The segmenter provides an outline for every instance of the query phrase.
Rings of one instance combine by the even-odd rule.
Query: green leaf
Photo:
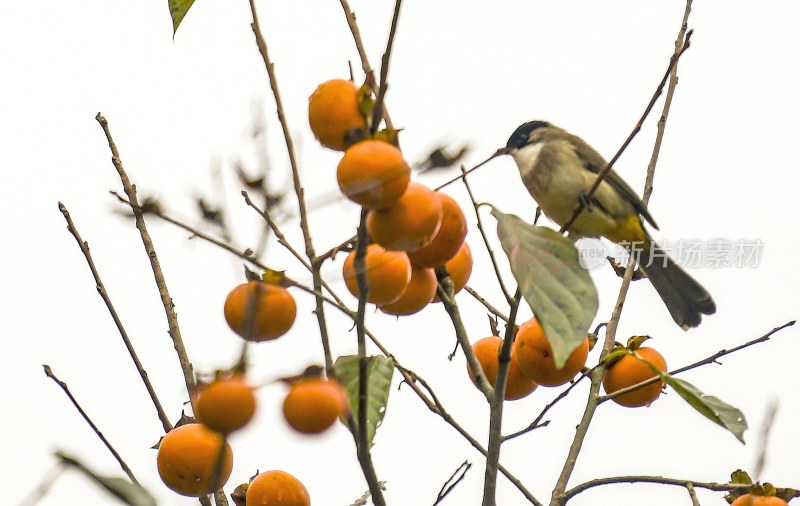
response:
[[[388,357],[378,356],[367,357],[367,440],[371,447],[377,428],[381,423],[385,414],[394,369],[392,361]],[[351,413],[357,427],[358,424],[359,388],[359,356],[342,356],[337,359],[334,365],[337,377],[341,381],[345,388]]]
[[[705,394],[688,382],[671,376],[658,370],[651,365],[651,369],[655,370],[666,384],[673,388],[688,404],[707,418],[731,432],[740,442],[745,443],[743,435],[748,426],[744,414],[738,409],[713,396]]]
[[[57,452],[56,455],[64,465],[74,467],[101,486],[105,490],[129,506],[156,506],[156,502],[152,495],[144,488],[126,479],[118,477],[109,477],[97,475],[76,458]]]
[[[800,491],[790,488],[778,488],[775,495],[788,503],[791,500],[796,497],[800,497]]]
[[[735,484],[743,484],[752,485],[753,482],[748,473],[740,469],[734,471],[731,475],[730,483]]]
[[[168,4],[173,23],[173,35],[176,33],[179,26],[193,4],[195,0],[168,0]]]
[[[587,270],[580,265],[578,251],[573,242],[550,228],[527,224],[515,215],[504,214],[493,207],[492,213],[498,222],[497,232],[503,248],[509,259],[511,269],[526,301],[541,325],[553,351],[556,366],[561,367],[573,351],[586,339],[589,328],[596,315],[598,304],[597,291]]]

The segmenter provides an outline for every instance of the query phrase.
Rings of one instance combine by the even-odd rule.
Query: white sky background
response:
[[[0,355],[4,504],[21,504],[52,466],[55,448],[75,455],[105,474],[121,475],[120,469],[54,383],[44,377],[40,364],[50,363],[144,484],[166,505],[197,504],[168,492],[157,476],[153,449],[162,430],[139,378],[97,293],[88,269],[55,204],[63,200],[90,247],[103,280],[172,419],[177,419],[186,395],[152,276],[138,234],[107,190],[122,190],[95,114],[100,110],[109,121],[126,168],[142,194],[157,196],[170,213],[198,224],[192,198],[201,194],[226,203],[240,247],[255,246],[262,224],[241,200],[231,163],[239,158],[254,167],[254,147],[247,134],[255,105],[266,117],[269,153],[278,188],[287,184],[287,158],[265,72],[250,30],[247,3],[198,0],[173,41],[166,2],[166,1],[3,2],[0,6],[0,129],[3,351]],[[680,62],[680,81],[667,127],[650,208],[661,227],[655,238],[762,239],[764,252],[758,269],[698,269],[693,272],[716,298],[718,313],[687,334],[679,330],[648,283],[633,285],[617,337],[648,333],[673,368],[752,339],[798,315],[796,243],[798,179],[796,161],[800,46],[799,5],[789,2],[696,1],[689,25],[696,30],[692,47]],[[575,132],[609,158],[632,129],[666,67],[685,4],[674,2],[405,2],[391,65],[388,105],[409,160],[418,160],[440,142],[472,145],[468,166],[488,156],[525,120],[546,119]],[[700,481],[724,481],[735,468],[753,468],[760,424],[771,399],[779,403],[763,479],[784,486],[798,486],[799,332],[792,327],[768,342],[681,377],[745,411],[750,423],[747,446],[695,413],[670,391],[649,409],[628,410],[609,403],[599,408],[571,483],[620,474],[654,474]],[[319,147],[307,126],[307,97],[322,80],[347,76],[347,59],[360,66],[338,1],[259,2],[262,23],[275,65],[309,198],[333,191],[339,154]],[[372,453],[390,505],[432,505],[440,486],[464,459],[475,465],[444,504],[478,505],[483,478],[482,457],[405,388],[394,391]],[[260,411],[254,425],[232,437],[236,463],[230,484],[246,481],[257,469],[284,469],[304,480],[316,505],[349,505],[366,490],[350,435],[341,425],[320,438],[302,438],[289,431],[278,414],[284,387],[272,385],[259,391]],[[240,343],[223,321],[222,304],[228,291],[242,280],[240,260],[152,218],[150,229],[176,305],[188,350],[198,372],[229,366]],[[435,307],[401,321],[370,313],[368,323],[400,360],[430,381],[450,412],[484,442],[489,410],[466,376],[463,355],[447,362],[455,338],[443,309]],[[502,462],[546,503],[585,403],[586,386],[550,413],[551,426],[503,445]],[[293,373],[323,359],[310,297],[297,293],[300,316],[290,335],[253,348],[251,376],[258,382]],[[493,162],[471,178],[479,198],[531,221],[535,209],[510,158]],[[587,491],[569,504],[662,505],[690,504],[686,490],[655,485],[619,485]],[[318,252],[339,242],[355,231],[357,208],[344,201],[310,216]],[[384,49],[393,2],[352,1],[374,66]],[[77,474],[69,472],[58,481],[40,505],[109,504],[109,498]],[[642,188],[654,136],[656,113],[616,167],[635,189]],[[499,305],[500,297],[470,209],[466,207],[477,264],[470,284]],[[506,432],[525,426],[558,391],[543,389],[506,407]],[[608,319],[620,283],[607,268],[592,272],[602,301],[597,322]],[[473,340],[489,334],[484,310],[465,293],[458,297]],[[355,337],[348,323],[330,310],[332,341],[336,354],[354,353]],[[274,243],[266,262],[301,280],[309,276]],[[501,476],[498,504],[525,504],[524,498]],[[340,290],[340,259],[324,271]],[[698,491],[703,505],[724,504],[721,495]],[[468,206],[463,187],[454,184],[448,192]],[[213,165],[222,167],[224,186],[215,188]],[[422,179],[434,186],[450,174]],[[284,228],[299,246],[293,222]]]

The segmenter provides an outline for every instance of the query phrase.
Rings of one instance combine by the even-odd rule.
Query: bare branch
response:
[[[136,187],[130,181],[121,161],[117,147],[111,135],[107,120],[99,112],[95,118],[103,129],[112,154],[112,162],[118,173],[135,219],[136,227],[138,229],[153,272],[154,277],[165,312],[168,325],[168,333],[171,338],[179,360],[190,403],[194,404],[196,388],[192,364],[189,359],[182,338],[173,301],[168,289],[152,240],[147,229],[141,208],[138,201]]]
[[[453,473],[443,485],[438,493],[437,498],[433,504],[435,506],[441,502],[465,477],[472,465],[471,463],[465,460]]]
[[[716,353],[691,364],[682,367],[669,372],[671,377],[704,365],[719,363],[718,360],[722,357],[736,352],[757,344],[768,341],[773,335],[781,330],[794,325],[796,323],[794,320],[773,329],[762,336],[730,349],[721,350]],[[602,403],[615,397],[625,394],[661,380],[656,376],[647,380],[631,386],[600,397],[598,402]]]
[[[507,154],[507,150],[504,148],[500,148],[485,160],[479,163],[468,170],[464,171],[462,169],[462,174],[440,185],[433,190],[438,191],[455,182],[464,178],[465,176],[483,166],[495,158],[499,156]]]
[[[379,91],[377,82],[375,78],[374,70],[369,62],[365,47],[362,40],[359,28],[356,21],[356,17],[347,0],[340,0],[345,16],[356,46],[366,78],[367,84],[373,91],[377,95]],[[381,109],[384,121],[385,121],[387,128],[393,129],[394,127],[385,104]]]
[[[506,287],[500,272],[496,257],[487,236],[479,211],[480,205],[476,201],[474,195],[466,177],[467,173],[463,165],[461,167],[463,183],[467,191],[475,213],[477,222],[477,226],[491,261],[498,283],[505,298],[510,307],[513,303],[512,298]]]
[[[52,371],[49,365],[44,364],[43,367],[45,375],[50,378],[62,389],[79,413],[117,461],[123,471],[134,484],[139,485],[138,481],[126,463],[83,409],[70,391],[67,384],[59,379]]]
[[[508,317],[490,303],[475,290],[469,286],[465,286],[464,290],[471,295],[486,308],[489,312],[503,321],[508,322]]]
[[[373,111],[372,124],[372,133],[375,134],[378,130],[380,120],[383,115],[385,97],[387,90],[387,82],[389,65],[391,53],[396,34],[402,0],[396,0],[386,49],[382,57],[380,77],[380,83]]]
[[[676,486],[687,488],[700,488],[715,491],[728,491],[745,489],[751,486],[747,484],[719,483],[711,482],[701,482],[693,480],[688,480],[669,478],[658,476],[620,476],[614,477],[594,479],[579,485],[567,491],[565,495],[569,499],[589,489],[599,486],[612,484],[629,483],[651,483]]]
[[[305,242],[306,254],[311,260],[315,255],[308,224],[307,213],[304,197],[304,190],[301,183],[292,137],[286,120],[273,63],[270,60],[266,41],[261,31],[255,6],[254,0],[249,0],[252,19],[251,27],[254,33],[259,51],[262,57],[265,68],[268,74],[270,86],[276,103],[277,115],[284,137],[292,173],[293,183],[297,198],[300,217],[300,224]]]
[[[69,212],[63,204],[58,202],[59,209],[67,222],[69,231],[77,242],[88,264],[94,278],[97,290],[104,302],[119,332],[125,346],[142,380],[154,406],[161,422],[165,433],[171,430],[172,426],[159,400],[147,373],[142,364],[112,303],[93,261],[88,243],[82,239],[72,220]]]

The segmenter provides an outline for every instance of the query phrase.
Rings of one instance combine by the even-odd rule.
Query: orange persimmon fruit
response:
[[[499,365],[499,353],[504,340],[498,336],[490,336],[477,341],[471,346],[489,383],[493,386],[496,382]],[[512,357],[509,365],[504,400],[516,400],[527,396],[537,388],[537,384],[524,375],[513,358],[514,351],[512,347]],[[476,384],[475,375],[467,362],[467,370],[472,382]]]
[[[283,287],[258,281],[250,281],[234,288],[227,297],[224,306],[225,319],[232,330],[245,340],[257,342],[273,340],[285,334],[293,325],[296,315],[296,304],[291,294]]]
[[[222,488],[230,476],[233,463],[233,454],[230,446],[221,434],[217,433],[198,423],[190,423],[174,428],[163,437],[159,445],[157,464],[159,475],[166,486],[178,494],[193,497],[200,497]],[[215,484],[211,483],[220,454],[223,458],[219,473],[219,478]],[[223,444],[225,448],[221,452]]]
[[[395,204],[405,192],[410,182],[410,167],[397,147],[384,141],[370,139],[358,142],[346,150],[337,167],[337,181],[341,191],[349,200],[369,209],[386,209]]]
[[[318,141],[324,146],[337,151],[344,151],[346,147],[346,138],[350,129],[366,129],[366,122],[358,103],[359,87],[351,81],[342,79],[332,79],[319,85],[309,98],[309,106],[308,111],[310,127]]]
[[[547,386],[557,386],[567,383],[584,367],[588,354],[589,348],[588,336],[571,354],[561,368],[556,368],[555,361],[550,344],[540,324],[534,316],[520,327],[515,339],[513,355],[520,369],[526,376],[540,385]]]

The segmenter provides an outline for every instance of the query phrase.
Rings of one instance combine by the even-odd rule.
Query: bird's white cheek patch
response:
[[[530,171],[534,169],[544,143],[536,143],[524,147],[513,152],[512,155],[523,177]]]

